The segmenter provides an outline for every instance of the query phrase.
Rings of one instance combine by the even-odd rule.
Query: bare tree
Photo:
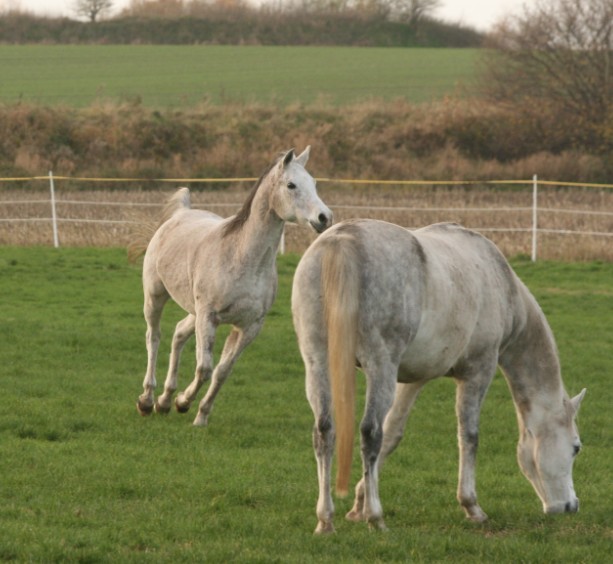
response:
[[[568,121],[568,125],[582,128],[587,135],[592,137],[592,142],[602,143],[603,135],[613,141],[613,33],[613,0],[537,0],[524,8],[522,15],[510,17],[500,22],[489,38],[489,45],[493,48],[484,67],[484,84],[487,95],[492,99],[519,107],[540,106],[555,112],[560,119]]]
[[[390,18],[413,24],[417,23],[427,16],[431,16],[434,11],[441,6],[441,0],[380,0],[383,5],[387,6],[389,12]]]
[[[96,22],[99,15],[103,14],[109,10],[113,4],[113,0],[75,0],[74,5],[74,10],[76,14],[82,17],[86,17],[92,23]]]

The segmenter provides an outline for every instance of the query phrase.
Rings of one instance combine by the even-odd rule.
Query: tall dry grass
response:
[[[98,103],[86,108],[45,107],[22,104],[0,107],[0,176],[37,176],[51,170],[58,175],[90,177],[183,178],[230,177],[257,177],[277,152],[292,147],[301,149],[308,144],[313,146],[314,169],[320,177],[346,178],[456,180],[473,179],[530,178],[533,174],[558,180],[590,182],[611,182],[611,160],[579,150],[556,129],[556,138],[548,139],[541,134],[548,129],[548,123],[535,124],[497,107],[475,100],[448,99],[418,106],[403,100],[388,102],[369,100],[339,107],[320,99],[307,105],[298,103],[278,107],[273,104],[207,103],[188,109],[155,111],[137,104]]]
[[[481,232],[496,243],[508,257],[531,253],[532,194],[530,186],[517,187],[469,186],[355,186],[320,183],[319,194],[334,211],[336,221],[356,217],[376,218],[411,228],[418,228],[435,222],[452,221]],[[538,233],[538,257],[542,259],[565,260],[613,260],[613,190],[589,188],[563,188],[542,186],[539,193],[538,229],[602,233],[607,235]],[[137,223],[154,220],[174,187],[160,191],[138,191],[102,190],[70,191],[58,190],[57,205],[60,244],[64,246],[128,246]],[[49,192],[19,191],[0,191],[0,245],[53,245]],[[224,217],[236,212],[248,193],[250,185],[233,185],[224,190],[192,190],[193,207],[206,208]],[[285,243],[287,252],[303,252],[316,236],[309,228],[287,225]]]

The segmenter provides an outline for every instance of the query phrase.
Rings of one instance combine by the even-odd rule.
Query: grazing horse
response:
[[[179,412],[187,412],[204,382],[211,378],[211,383],[205,396],[200,403],[194,426],[205,426],[215,398],[240,354],[257,335],[274,300],[277,284],[276,255],[286,221],[310,225],[318,232],[322,232],[332,223],[332,213],[317,195],[315,182],[305,169],[310,147],[297,157],[291,149],[273,163],[258,181],[242,208],[235,216],[225,219],[207,211],[191,209],[188,188],[180,188],[167,204],[164,220],[147,246],[143,266],[144,314],[147,325],[146,339],[148,363],[143,385],[144,391],[137,401],[137,409],[143,415],[150,414],[153,409],[161,413],[169,412],[177,383],[180,354],[187,340],[195,333],[197,365],[194,379],[184,392],[178,394],[174,404]],[[163,308],[170,297],[189,314],[177,324],[173,337],[168,371],[163,392],[154,403],[155,367],[160,338],[160,322]],[[213,349],[216,331],[219,324],[232,324],[232,329],[226,341],[218,364],[213,371]]]
[[[292,298],[293,320],[306,370],[306,391],[315,419],[313,438],[319,481],[316,533],[332,532],[334,507],[330,493],[331,457],[337,439],[338,470],[336,487],[339,494],[347,494],[354,432],[355,365],[364,371],[367,384],[365,412],[360,426],[363,476],[357,486],[355,503],[347,518],[355,521],[366,520],[372,527],[385,528],[378,490],[378,475],[384,458],[396,448],[403,434],[408,415],[423,384],[441,375],[455,378],[459,452],[458,500],[469,519],[479,522],[488,518],[478,504],[475,486],[475,465],[481,404],[498,365],[502,368],[514,401],[519,426],[518,463],[541,500],[545,513],[574,512],[579,508],[572,481],[573,460],[581,446],[574,419],[586,390],[571,400],[564,389],[554,337],[537,302],[493,243],[476,233],[453,224],[438,224],[412,231],[378,220],[349,220],[338,224],[317,239],[303,256],[295,274]]]

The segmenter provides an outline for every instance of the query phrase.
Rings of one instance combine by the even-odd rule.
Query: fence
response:
[[[481,218],[488,214],[496,214],[500,217],[511,214],[528,214],[530,219],[524,224],[511,226],[473,225],[468,226],[489,236],[503,233],[530,236],[530,259],[535,262],[539,254],[539,242],[543,235],[594,237],[609,242],[613,232],[613,184],[587,184],[538,180],[536,175],[530,180],[470,181],[431,181],[344,179],[318,178],[320,184],[348,186],[407,187],[460,187],[465,189],[476,186],[487,186],[492,189],[502,186],[527,187],[531,192],[530,205],[516,205],[517,197],[511,206],[486,205],[481,207],[461,205],[451,206],[401,206],[395,201],[389,206],[370,202],[361,205],[350,201],[327,201],[338,216],[338,211],[350,216],[352,211],[363,217],[380,214],[417,213],[423,214],[436,212],[456,217],[467,212],[478,213]],[[158,207],[160,203],[132,202],[94,202],[75,199],[65,200],[56,198],[56,182],[70,181],[116,183],[144,182],[142,178],[86,178],[55,176],[50,172],[48,176],[21,178],[0,178],[0,183],[31,181],[48,183],[50,197],[42,200],[0,200],[0,204],[9,205],[32,204],[49,205],[50,216],[24,217],[0,217],[0,225],[9,226],[16,223],[40,223],[51,224],[50,234],[55,248],[60,246],[60,224],[89,224],[128,225],[135,220],[125,219],[63,217],[58,212],[58,204],[65,206],[111,206]],[[539,193],[545,187],[598,190],[606,195],[603,201],[588,201],[581,210],[576,204],[573,208],[545,206],[539,199]],[[235,184],[255,182],[256,178],[211,178],[207,179],[151,179],[150,182],[184,184],[196,183]],[[540,220],[545,214],[571,215],[576,218],[572,228],[542,225]],[[242,202],[226,201],[221,203],[207,202],[206,207],[231,209],[240,206]],[[599,218],[598,229],[586,228],[586,218]],[[356,195],[354,191],[340,190],[345,196]],[[528,203],[524,189],[520,197]],[[599,258],[609,258],[608,254]]]

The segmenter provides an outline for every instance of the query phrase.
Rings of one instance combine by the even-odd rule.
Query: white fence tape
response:
[[[613,212],[562,208],[538,207],[538,185],[580,187],[613,188],[613,185],[570,183],[547,181],[538,181],[536,174],[530,182],[532,186],[532,207],[427,207],[358,205],[344,204],[332,205],[332,209],[380,211],[445,212],[461,213],[478,212],[484,213],[492,212],[531,212],[532,219],[529,227],[516,228],[470,227],[476,231],[486,232],[532,233],[532,246],[531,259],[536,262],[537,257],[539,233],[562,235],[577,235],[593,237],[613,237],[613,232],[539,228],[538,223],[539,213],[553,213],[592,216],[613,217]],[[153,203],[70,200],[56,199],[55,179],[69,180],[69,177],[56,177],[50,172],[48,177],[34,177],[30,179],[0,179],[0,181],[35,180],[49,180],[50,199],[42,199],[0,200],[0,205],[41,204],[49,204],[51,209],[51,217],[21,218],[0,218],[0,223],[52,222],[53,246],[59,247],[58,225],[62,223],[105,224],[132,224],[137,222],[127,220],[93,219],[70,217],[58,217],[57,205],[121,207],[159,207],[160,204]],[[416,181],[387,181],[344,180],[336,181],[358,184],[381,184],[416,185]],[[207,203],[206,208],[234,207],[239,208],[243,202],[228,202],[224,203]],[[523,180],[513,181],[506,180],[484,182],[487,186],[504,185],[514,183],[527,185],[527,181]],[[449,182],[448,185],[475,185],[477,181]],[[447,183],[440,181],[422,181],[420,185],[438,185]],[[232,180],[240,181],[252,179],[218,179],[217,183]],[[93,180],[119,181],[124,179],[89,179]],[[332,179],[320,179],[321,181],[332,182]],[[192,178],[185,182],[194,182]],[[206,206],[193,205],[196,208]],[[172,182],[180,181],[172,178]]]

